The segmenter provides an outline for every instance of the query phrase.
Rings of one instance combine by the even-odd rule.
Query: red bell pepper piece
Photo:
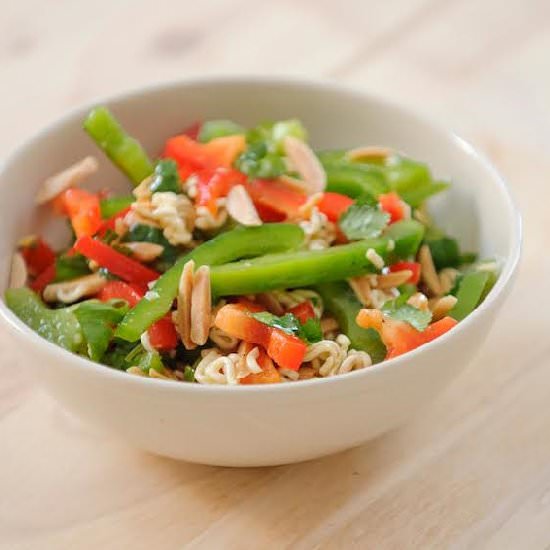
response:
[[[207,168],[200,171],[196,174],[198,182],[198,194],[196,200],[197,205],[205,206],[211,211],[213,215],[216,215],[218,210],[217,199],[227,196],[232,187],[238,184],[244,184],[246,181],[246,176],[239,171],[223,167],[216,168]]]
[[[134,307],[143,297],[147,288],[137,284],[131,284],[121,281],[108,281],[104,287],[100,291],[96,297],[101,301],[107,301],[113,299],[121,299],[126,301],[130,307]]]
[[[52,263],[41,273],[37,276],[33,282],[29,285],[31,289],[40,294],[43,292],[44,288],[54,280],[56,275],[56,270],[55,263]]]
[[[178,337],[174,324],[169,314],[155,322],[148,330],[149,343],[150,343],[152,347],[160,351],[166,351],[174,349],[177,345]]]
[[[317,206],[320,212],[324,213],[327,217],[329,221],[338,222],[340,217],[354,202],[352,199],[345,195],[332,192],[325,192]]]
[[[446,317],[428,326],[425,331],[419,332],[407,322],[385,319],[382,328],[381,336],[383,341],[387,348],[387,359],[393,358],[408,352],[434,340],[448,331],[456,325],[457,321],[450,317]]]
[[[59,204],[64,208],[64,212],[69,216],[74,231],[77,237],[88,236],[92,236],[98,231],[102,224],[99,198],[97,194],[90,193],[84,190],[76,188],[70,188],[60,195]]]
[[[252,373],[240,380],[240,384],[256,384],[277,383],[281,381],[281,376],[270,358],[262,348],[259,348],[259,353],[257,358],[257,362],[262,369],[262,372],[258,373]],[[252,344],[247,344],[244,351],[246,354],[255,346]]]
[[[130,308],[134,307],[143,297],[146,291],[146,287],[136,284],[131,284],[120,281],[109,281],[96,296],[100,301],[107,301],[113,299],[120,299],[124,300],[129,304]],[[177,346],[177,333],[169,313],[165,316],[154,323],[148,330],[149,343],[152,347],[160,351],[165,351],[173,349]]]
[[[21,247],[20,251],[24,259],[29,274],[33,276],[37,276],[44,272],[47,268],[55,262],[55,254],[49,245],[42,238],[37,238],[32,240],[27,244]]]
[[[419,263],[415,262],[398,262],[388,267],[391,272],[396,272],[406,270],[413,272],[411,276],[407,283],[417,285],[419,281],[421,272],[421,267]]]
[[[215,325],[229,334],[247,342],[260,345],[267,350],[267,354],[281,367],[297,371],[304,359],[307,348],[306,344],[300,339],[277,328],[271,327],[259,321],[250,315],[250,312],[244,304],[228,304],[219,310],[215,319]]]
[[[310,319],[315,319],[316,317],[315,311],[312,304],[310,300],[305,300],[299,304],[289,309],[289,313],[292,313],[302,324],[307,322]]]
[[[406,206],[399,196],[396,192],[392,192],[388,193],[379,195],[378,199],[380,206],[382,210],[390,215],[390,224],[401,220],[405,218]]]
[[[212,168],[223,167],[230,168],[234,159],[247,146],[243,135],[228,136],[216,138],[205,144],[199,143],[192,139],[187,135],[179,135],[167,140],[162,157],[171,158],[177,163],[181,178],[185,180],[193,173],[206,168]]]
[[[100,266],[105,268],[115,275],[126,281],[131,283],[146,284],[158,278],[159,274],[155,271],[151,269],[115,250],[110,246],[98,240],[87,236],[77,239],[73,248],[86,257],[97,262]]]
[[[103,221],[96,234],[102,239],[108,231],[115,231],[116,221],[119,219],[123,219],[126,215],[131,209],[131,207],[127,207],[110,218]]]
[[[247,184],[247,189],[253,201],[257,207],[266,207],[289,218],[297,217],[299,213],[299,209],[307,200],[306,195],[292,188],[287,184],[278,180],[263,180],[257,179]]]
[[[459,323],[453,318],[449,316],[447,316],[431,324],[430,324],[422,334],[422,339],[424,343],[430,342],[449,331],[451,329]]]

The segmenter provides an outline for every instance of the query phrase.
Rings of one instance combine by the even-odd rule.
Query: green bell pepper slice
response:
[[[415,254],[423,235],[423,225],[413,220],[407,220],[393,224],[391,232],[378,239],[368,239],[320,250],[273,254],[214,267],[211,271],[211,280],[212,294],[216,297],[231,295],[242,295],[258,293],[276,289],[304,287],[326,282],[336,281],[370,272],[376,272],[375,267],[366,256],[367,250],[372,249],[388,264]],[[394,240],[394,247],[390,246],[390,240]]]
[[[184,256],[157,280],[149,293],[127,314],[118,327],[115,333],[116,337],[129,341],[136,341],[151,324],[165,315],[170,309],[177,294],[179,282],[184,265],[190,260],[194,260],[197,266],[204,265],[218,265],[244,258],[249,258],[274,252],[297,249],[303,243],[304,235],[302,229],[296,225],[292,224],[277,223],[251,227],[238,227],[230,231],[223,233],[199,246]]]
[[[120,196],[107,198],[100,201],[100,206],[101,216],[104,220],[112,217],[129,207],[135,200],[135,196],[131,195]]]
[[[6,289],[5,296],[5,301],[9,309],[27,325],[45,339],[72,352],[78,352],[82,348],[84,340],[79,322],[74,314],[68,309],[49,309],[33,291],[27,288]]]
[[[448,314],[456,320],[460,321],[468,315],[477,307],[484,297],[486,287],[490,280],[490,273],[486,271],[473,271],[464,275],[460,281],[456,295],[457,301],[454,307]]]
[[[356,322],[356,317],[362,306],[355,296],[348,283],[342,281],[337,282],[327,283],[318,285],[314,288],[320,295],[323,300],[325,309],[336,319],[342,331],[350,340],[352,348],[367,352],[374,363],[382,362],[386,355],[386,348],[382,341],[378,332],[373,329],[365,329],[358,326]]]
[[[121,125],[106,107],[101,106],[92,110],[86,118],[83,124],[84,129],[96,143],[105,153],[130,179],[136,186],[153,173],[154,167],[152,162],[139,142],[128,135]]]

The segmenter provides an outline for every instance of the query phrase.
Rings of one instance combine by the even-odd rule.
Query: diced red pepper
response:
[[[234,135],[224,136],[212,139],[207,143],[203,144],[204,149],[218,166],[231,167],[234,161],[246,148],[246,140],[244,135],[240,134]]]
[[[302,324],[307,322],[310,319],[315,319],[316,317],[315,311],[312,304],[310,300],[305,300],[299,304],[289,309],[289,313],[292,313]]]
[[[92,236],[98,231],[102,224],[99,196],[96,194],[90,193],[84,190],[76,188],[70,188],[63,192],[55,203],[54,208],[66,213],[69,217],[74,231],[77,237],[88,236]]]
[[[274,328],[272,329],[267,349],[268,355],[281,367],[291,370],[296,371],[300,368],[307,350],[307,345],[302,340],[279,329]]]
[[[401,220],[405,218],[406,208],[406,204],[404,203],[396,192],[392,192],[388,193],[379,195],[378,199],[380,206],[382,210],[390,215],[390,224]]]
[[[155,322],[148,330],[149,342],[154,349],[161,351],[167,351],[176,348],[178,339],[177,333],[173,322],[169,314]]]
[[[331,222],[338,222],[340,217],[354,202],[352,199],[345,195],[332,192],[325,192],[317,206],[320,212],[324,213]]]
[[[162,157],[171,158],[177,163],[181,178],[184,180],[193,173],[206,168],[212,169],[222,167],[230,168],[234,159],[246,146],[245,139],[243,135],[235,136],[228,136],[216,138],[205,144],[199,143],[187,135],[179,135],[167,140]]]
[[[158,278],[159,274],[155,271],[151,269],[115,250],[110,246],[96,239],[87,236],[77,239],[73,248],[89,259],[93,260],[113,274],[130,283],[146,284]]]
[[[407,283],[417,285],[419,281],[421,272],[421,265],[416,262],[398,262],[388,267],[391,272],[396,272],[406,270],[413,272],[411,276]]]
[[[387,359],[396,357],[417,348],[422,345],[432,341],[447,332],[457,324],[456,320],[450,317],[446,317],[428,326],[425,331],[419,332],[407,322],[385,319],[382,328],[381,336],[383,341],[387,348]]]
[[[430,342],[449,331],[451,329],[459,323],[453,318],[449,316],[447,316],[435,322],[428,326],[422,334],[423,343]]]
[[[102,239],[108,231],[115,231],[116,221],[119,219],[123,219],[126,215],[131,209],[131,207],[127,207],[110,218],[103,221],[96,234]]]
[[[198,182],[198,192],[196,200],[197,205],[205,206],[211,211],[213,215],[216,215],[218,210],[217,199],[227,196],[232,187],[238,184],[244,184],[246,181],[246,176],[239,171],[223,167],[216,168],[207,168],[200,171],[196,174]]]
[[[257,207],[266,207],[289,218],[297,217],[301,206],[307,201],[306,195],[297,191],[287,184],[278,180],[263,180],[257,179],[247,184],[247,189],[253,201]]]
[[[44,288],[54,280],[56,275],[56,270],[55,263],[52,263],[41,273],[34,280],[29,286],[33,290],[39,294],[43,292]]]
[[[262,372],[258,373],[252,373],[240,380],[240,384],[256,384],[277,383],[281,381],[281,377],[273,362],[262,348],[258,348],[259,352],[258,356],[256,360],[260,367],[262,368]],[[250,352],[255,346],[249,343],[245,343],[244,353]]]
[[[124,300],[129,304],[130,308],[134,307],[143,297],[146,291],[146,287],[136,284],[131,284],[120,281],[109,281],[96,296],[100,301],[107,301],[113,299],[120,299]],[[166,316],[153,323],[148,330],[149,343],[154,348],[160,351],[167,351],[173,349],[177,346],[177,333],[169,313]]]
[[[41,238],[31,239],[28,244],[26,244],[19,249],[24,259],[28,271],[31,276],[37,276],[44,272],[47,268],[55,262],[55,254],[49,245]]]
[[[98,294],[97,297],[100,301],[107,301],[113,299],[121,299],[126,301],[131,308],[135,306],[143,297],[147,288],[140,285],[127,283],[123,281],[108,281]]]
[[[284,221],[286,218],[285,214],[277,211],[268,206],[257,203],[255,203],[256,211],[257,209],[258,214],[263,222],[271,223],[274,222],[276,223]]]
[[[293,370],[298,370],[304,358],[307,348],[306,344],[300,339],[281,330],[267,325],[252,317],[244,304],[228,304],[219,310],[215,319],[215,325],[229,334],[247,342],[259,345],[266,349],[268,354],[279,366]]]

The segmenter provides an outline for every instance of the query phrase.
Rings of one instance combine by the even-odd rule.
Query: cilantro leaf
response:
[[[388,224],[390,218],[388,214],[368,204],[352,204],[341,216],[339,222],[339,227],[349,240],[353,240],[375,238],[379,237],[384,229]]]
[[[395,320],[404,321],[408,323],[421,332],[425,330],[431,321],[432,315],[429,310],[420,310],[407,303],[403,303],[402,297],[400,297],[395,300],[389,301],[384,304],[381,311],[387,316]]]
[[[317,319],[309,318],[306,322],[302,324],[301,337],[308,342],[312,343],[321,341],[323,337],[320,321]]]
[[[322,339],[322,333],[320,323],[317,319],[309,319],[303,325],[293,313],[287,313],[280,317],[266,311],[251,314],[255,319],[271,327],[280,329],[286,333],[297,337],[309,343],[316,342]]]
[[[106,351],[113,336],[114,328],[122,319],[128,310],[128,306],[125,302],[118,300],[112,300],[105,303],[94,300],[91,300],[80,303],[73,311],[80,325],[85,340],[87,345],[87,351],[90,358],[95,361],[100,361]]]

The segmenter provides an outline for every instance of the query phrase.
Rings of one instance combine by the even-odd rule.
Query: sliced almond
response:
[[[351,287],[356,296],[362,305],[369,306],[371,303],[371,294],[372,290],[367,276],[358,276],[360,277],[355,277],[348,280]]]
[[[190,336],[191,330],[191,304],[193,284],[194,261],[190,260],[184,266],[180,280],[177,301],[177,311],[176,318],[178,330],[181,339],[186,349],[193,349],[196,347]]]
[[[387,289],[397,287],[405,283],[410,279],[413,274],[412,271],[404,269],[400,271],[392,272],[382,275],[377,276],[376,285],[372,285],[380,289]]]
[[[363,146],[361,147],[355,148],[348,151],[345,155],[347,159],[352,161],[371,160],[383,160],[392,155],[393,154],[393,150],[387,147],[379,146]]]
[[[435,321],[439,320],[446,316],[449,312],[455,305],[457,301],[456,297],[452,295],[448,295],[441,298],[437,299],[432,309],[432,320]]]
[[[326,184],[326,174],[323,167],[315,154],[309,146],[301,140],[292,136],[287,136],[283,143],[285,152],[293,167],[300,175],[306,184],[310,194],[321,192],[325,190]]]
[[[442,291],[441,285],[432,257],[429,246],[425,244],[420,247],[418,258],[421,265],[421,277],[432,295],[436,296],[441,295]]]
[[[407,301],[408,304],[418,309],[425,311],[429,309],[428,299],[423,293],[417,292],[410,297]]]
[[[332,317],[325,317],[321,319],[320,324],[322,332],[324,333],[336,331],[339,327],[338,322]]]
[[[21,288],[25,286],[28,278],[28,274],[25,261],[21,253],[17,252],[13,254],[12,260],[9,283],[9,288]]]
[[[439,279],[440,281],[442,294],[446,294],[450,292],[454,286],[457,277],[459,273],[458,269],[450,268],[443,268],[439,273]]]
[[[191,309],[191,323],[190,338],[195,344],[202,345],[206,343],[209,333],[211,321],[211,298],[210,275],[210,268],[207,266],[201,266],[194,275],[192,292]]]
[[[268,292],[264,293],[261,293],[256,296],[257,301],[262,305],[269,311],[275,315],[280,316],[284,314],[285,310],[280,303],[272,293]]]
[[[158,258],[162,254],[164,250],[163,246],[159,244],[147,242],[128,242],[124,243],[124,247],[128,249],[132,252],[132,256],[136,259],[142,262],[146,263],[151,262]]]
[[[91,296],[100,291],[107,282],[105,278],[96,273],[68,281],[47,285],[43,292],[43,297],[45,301],[52,302],[73,303],[84,297]]]
[[[243,185],[237,185],[231,189],[227,196],[226,203],[227,210],[230,216],[239,223],[246,226],[254,226],[261,225],[262,221],[259,216],[257,211],[248,193]]]
[[[48,202],[67,189],[76,186],[93,174],[98,170],[99,164],[95,157],[91,156],[87,156],[81,160],[62,171],[46,179],[38,191],[35,198],[35,202],[40,205]]]

